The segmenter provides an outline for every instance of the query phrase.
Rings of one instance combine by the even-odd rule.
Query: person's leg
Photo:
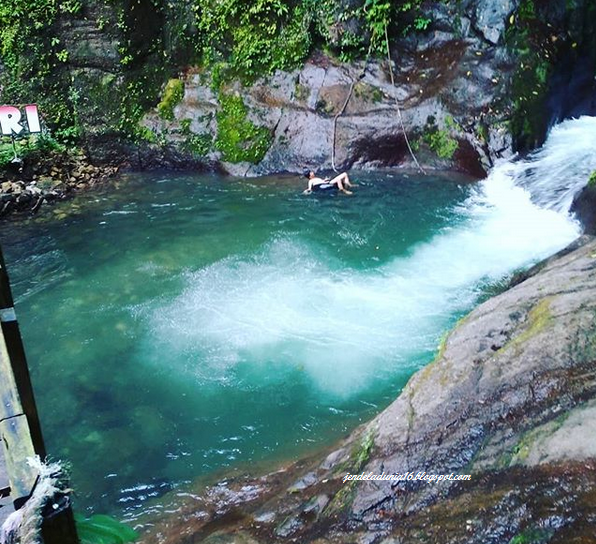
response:
[[[345,186],[350,187],[352,186],[346,173],[342,173],[337,176],[330,181],[331,184],[337,184],[339,190],[343,192],[348,192]]]
[[[344,186],[348,187],[352,187],[353,186],[352,183],[351,183],[347,173],[343,173],[344,179],[343,177],[343,182]]]

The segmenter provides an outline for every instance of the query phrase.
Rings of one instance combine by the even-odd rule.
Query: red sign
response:
[[[17,107],[5,105],[0,107],[0,128],[2,135],[8,136],[15,135],[19,135],[24,131],[27,133],[37,133],[41,132],[40,120],[37,105],[28,105],[23,108],[24,113]]]

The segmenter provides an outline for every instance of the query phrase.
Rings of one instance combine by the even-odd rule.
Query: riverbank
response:
[[[42,205],[71,198],[77,193],[93,189],[103,184],[118,173],[120,167],[111,165],[97,166],[91,163],[82,150],[74,151],[49,152],[45,153],[37,152],[22,159],[16,160],[4,167],[0,184],[0,218],[16,213],[37,213]]]
[[[5,100],[18,104],[38,98],[43,124],[61,144],[81,146],[86,153],[83,173],[71,168],[51,180],[11,178],[1,197],[0,213],[37,208],[105,175],[89,169],[104,169],[116,164],[133,171],[164,169],[223,172],[250,177],[314,169],[375,169],[381,167],[417,167],[460,171],[481,179],[498,160],[539,147],[552,124],[566,118],[595,112],[593,4],[585,0],[569,3],[563,10],[555,0],[538,3],[517,0],[497,6],[486,0],[458,2],[411,2],[399,8],[379,7],[369,14],[368,2],[303,2],[294,10],[269,11],[268,4],[246,10],[241,0],[233,0],[234,9],[212,6],[206,10],[156,4],[139,11],[90,0],[66,10],[40,9],[35,22],[7,19],[7,36],[26,35],[37,47],[23,51],[9,39],[5,48],[6,61],[0,68]],[[45,51],[52,51],[52,69],[38,74],[45,93],[19,79],[21,63],[31,63],[33,73],[46,62],[32,60]],[[215,17],[228,31],[223,40],[199,29],[214,28],[209,17]],[[234,11],[251,13],[255,19],[228,19]]]
[[[594,425],[596,405],[596,322],[596,238],[584,236],[571,246],[533,269],[528,278],[475,309],[447,336],[434,362],[414,375],[397,400],[370,423],[356,430],[324,459],[314,458],[260,478],[227,480],[205,490],[177,513],[176,519],[168,517],[149,531],[142,540],[145,544],[282,542],[353,543],[462,542],[590,542],[596,517],[596,446]],[[436,473],[471,473],[472,481],[431,483],[407,482],[342,481],[346,473],[402,473],[406,471]]]

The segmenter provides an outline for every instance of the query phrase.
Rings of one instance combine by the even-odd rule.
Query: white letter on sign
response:
[[[28,128],[30,133],[36,133],[41,132],[41,129],[39,119],[38,110],[36,105],[29,105],[25,107],[25,111],[27,119]]]
[[[21,117],[21,113],[18,108],[10,106],[0,106],[0,126],[3,135],[11,135],[13,134],[18,135],[24,129],[19,123]]]

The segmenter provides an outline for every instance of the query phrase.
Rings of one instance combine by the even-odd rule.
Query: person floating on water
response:
[[[322,179],[324,178],[317,177],[314,171],[307,169],[304,171],[304,175],[308,180],[308,187],[304,192],[304,194],[309,194],[314,191],[337,189],[345,194],[349,195],[354,194],[346,188],[353,187],[346,172],[342,173],[332,179],[328,178]]]

